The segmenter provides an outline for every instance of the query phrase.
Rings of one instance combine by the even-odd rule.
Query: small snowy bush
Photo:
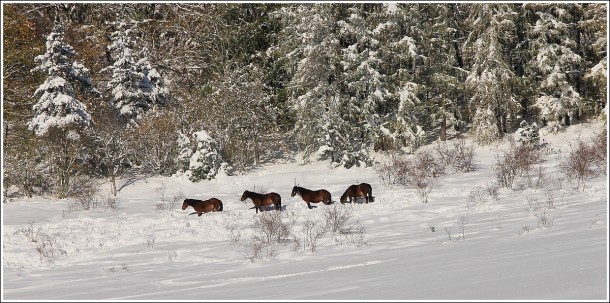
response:
[[[214,178],[221,170],[229,170],[228,164],[222,161],[222,157],[217,149],[217,145],[215,140],[209,136],[207,132],[202,130],[193,134],[192,139],[180,133],[179,143],[181,151],[178,161],[183,169],[186,173],[191,181],[196,182],[205,179],[209,180]]]
[[[485,109],[477,109],[473,119],[472,133],[474,141],[481,145],[486,145],[492,143],[502,136],[501,135],[498,130],[496,123],[496,119],[492,109],[489,108]]]
[[[534,145],[539,143],[540,139],[539,130],[538,125],[534,122],[530,124],[525,121],[520,122],[520,127],[515,134],[517,142],[520,142]]]
[[[532,173],[540,175],[540,171],[534,170],[534,165],[542,162],[541,153],[536,147],[522,144],[516,144],[512,140],[510,148],[503,156],[496,155],[496,161],[493,167],[498,182],[501,187],[512,188],[514,182],[517,177],[521,176],[529,178]]]
[[[436,158],[431,150],[427,149],[420,149],[416,154],[411,157],[396,155],[391,155],[387,162],[379,164],[376,169],[385,184],[395,184],[404,185],[415,189],[422,203],[427,203],[430,192],[440,186],[442,178],[446,171],[446,166],[442,159]]]
[[[458,138],[450,141],[440,142],[437,143],[436,153],[439,157],[439,161],[445,166],[453,167],[454,170],[458,172],[466,172],[475,171],[477,167],[474,160],[474,156],[475,154],[473,146],[466,143],[466,140],[462,138]]]
[[[585,182],[588,179],[598,174],[598,171],[595,169],[596,157],[595,145],[591,145],[579,140],[569,153],[565,159],[560,165],[562,171],[568,179],[573,180],[577,182],[577,187],[584,190]]]

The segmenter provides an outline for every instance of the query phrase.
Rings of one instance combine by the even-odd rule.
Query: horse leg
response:
[[[312,209],[311,205],[309,201],[307,201],[308,208],[311,209]]]

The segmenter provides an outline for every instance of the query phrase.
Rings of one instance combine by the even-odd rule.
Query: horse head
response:
[[[293,197],[297,194],[298,190],[298,187],[296,186],[294,186],[291,193],[291,197]]]
[[[182,206],[182,210],[184,210],[189,206],[188,201],[190,199],[185,199]]]

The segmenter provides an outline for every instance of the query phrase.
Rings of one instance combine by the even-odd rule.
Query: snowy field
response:
[[[586,140],[602,128],[596,123],[576,125],[557,135],[541,135],[549,144],[542,163],[548,181],[539,188],[527,186],[520,179],[511,189],[499,188],[496,196],[489,191],[496,179],[493,168],[495,157],[508,147],[507,142],[475,149],[476,171],[467,173],[448,172],[439,187],[431,192],[428,204],[421,203],[415,189],[384,184],[374,168],[330,169],[327,161],[301,165],[299,161],[287,160],[265,165],[244,175],[222,176],[215,180],[192,183],[185,176],[123,179],[120,183],[115,211],[103,208],[87,211],[76,208],[73,201],[35,197],[30,199],[17,197],[2,205],[3,300],[260,300],[608,300],[608,198],[607,173],[588,180],[584,189],[573,189],[558,167],[578,138]],[[276,212],[268,211],[256,214],[251,201],[241,202],[240,197],[244,190],[274,191],[282,195],[283,207],[281,218],[293,229],[290,237],[260,250],[259,258],[253,257],[256,233],[255,220]],[[295,181],[308,189],[326,188],[336,202],[350,183],[367,182],[372,185],[375,203],[319,205],[310,210],[299,196],[289,196]],[[349,233],[326,233],[307,243],[306,225],[316,221],[319,228],[331,208],[349,215]],[[218,198],[224,202],[224,211],[190,216],[194,209],[181,210],[181,199],[172,211],[168,209],[171,200],[185,197],[199,199]],[[111,186],[104,182],[99,189],[105,198]]]

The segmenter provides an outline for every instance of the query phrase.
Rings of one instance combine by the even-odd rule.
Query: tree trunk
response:
[[[503,130],[502,123],[502,114],[496,109],[495,114],[497,130],[498,130],[498,138],[502,138],[504,133]]]
[[[116,179],[114,175],[111,178],[111,188],[113,196],[117,197],[116,196],[117,194],[116,183]]]
[[[446,117],[443,117],[442,121],[441,121],[440,138],[441,141],[446,141],[446,127],[447,129]]]

